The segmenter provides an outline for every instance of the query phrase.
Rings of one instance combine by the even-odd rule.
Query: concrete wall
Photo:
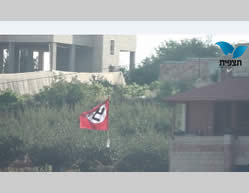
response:
[[[169,166],[171,172],[215,172],[232,171],[237,166],[249,166],[249,136],[238,136],[226,135],[224,136],[175,136],[173,140],[172,138],[169,143],[169,154],[170,168]]]
[[[68,71],[69,69],[69,62],[70,64],[69,57],[69,48],[62,48],[58,47],[57,50],[57,60],[56,69],[62,71]]]
[[[108,71],[109,65],[116,66],[119,64],[119,52],[120,52],[119,48],[119,44],[122,44],[122,42],[118,42],[118,37],[109,35],[108,36],[104,36],[103,41],[103,65],[102,67],[103,71]],[[110,52],[111,40],[114,40],[115,42],[114,51],[114,55],[111,55]]]
[[[116,39],[118,43],[118,50],[123,51],[130,51],[135,52],[136,50],[136,36],[134,35],[116,35],[116,37],[111,36]]]
[[[73,44],[77,45],[84,46],[92,47],[93,45],[93,41],[96,36],[97,35],[73,35]]]
[[[93,40],[93,59],[92,68],[92,72],[101,72],[102,70],[103,51],[103,35],[96,35]]]
[[[92,65],[93,61],[93,49],[89,47],[78,47],[76,50],[76,71],[79,72],[91,72],[93,71],[91,63]]]
[[[76,65],[80,72],[84,71],[89,72],[108,72],[110,66],[119,66],[119,52],[122,51],[132,52],[130,59],[132,66],[134,66],[135,60],[136,40],[136,36],[124,35],[0,35],[0,46],[6,49],[10,47],[11,42],[16,50],[22,47],[24,49],[28,48],[32,50],[47,51],[53,52],[52,53],[49,60],[53,63],[50,65],[54,67],[50,69],[56,69],[57,60],[61,62],[59,64],[63,70],[70,70],[74,72]],[[63,50],[58,47],[67,47],[70,54],[70,58],[65,62],[61,61],[66,59],[62,55],[57,53]],[[115,40],[114,54],[110,54],[110,45],[111,40]],[[14,68],[15,64],[14,59],[11,63],[11,67]],[[18,72],[15,68],[14,70],[7,71],[11,73]],[[77,50],[81,49],[81,51],[77,51],[75,58],[75,47],[78,47]],[[69,67],[62,67],[67,63],[69,63]],[[61,58],[57,58],[58,54]]]
[[[0,35],[0,42],[19,42],[17,43],[22,42],[32,43],[43,42],[52,42],[53,40],[53,35]]]
[[[84,46],[92,46],[92,39],[96,36],[94,35],[0,35],[0,42],[8,42],[27,43],[39,43],[47,42],[45,43],[52,42],[66,44],[74,44]]]
[[[235,142],[236,142],[235,149],[235,160],[234,160],[236,165],[249,165],[249,136],[241,136],[237,138]]]
[[[224,171],[224,165],[225,167],[224,158],[224,137],[210,136],[211,137],[189,136],[178,136],[174,138],[176,139],[170,141],[169,155],[170,161],[170,171],[173,172],[214,172],[214,171],[218,172]]]
[[[120,51],[133,52],[137,51],[136,50],[136,36],[130,35],[104,35],[103,38],[103,60],[102,69],[105,73],[106,70],[107,72],[110,65],[116,66],[119,65],[119,57]],[[110,54],[110,50],[111,40],[115,40],[114,55],[112,55]]]
[[[62,76],[66,81],[71,82],[72,78],[78,77],[76,78],[81,82],[86,83],[90,83],[90,79],[91,80],[93,75],[97,77],[101,76],[102,77],[107,80],[113,84],[118,85],[125,85],[125,81],[122,73],[120,72],[97,73],[83,73],[59,71],[52,71],[54,72],[49,71],[45,72],[40,71],[38,72],[14,73],[8,74],[1,74],[0,77],[0,92],[9,89],[21,95],[25,94],[29,94],[32,95],[38,93],[42,89],[47,86],[49,87],[53,81],[54,80],[54,76],[58,76],[56,77]]]
[[[71,35],[53,35],[53,39],[52,42],[66,44],[72,44],[73,42],[73,36]]]

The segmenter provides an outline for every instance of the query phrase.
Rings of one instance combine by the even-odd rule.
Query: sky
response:
[[[241,43],[245,43],[249,42],[249,34],[157,34],[153,35],[152,34],[148,35],[137,35],[137,41],[136,60],[136,64],[139,64],[145,57],[150,56],[154,53],[155,53],[155,48],[157,48],[161,43],[165,41],[174,40],[179,41],[185,39],[197,38],[203,41],[207,41],[208,40],[212,42],[214,44],[219,41],[226,41],[232,44]]]

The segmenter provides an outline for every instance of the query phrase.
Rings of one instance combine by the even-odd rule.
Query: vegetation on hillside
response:
[[[0,93],[1,102],[0,107],[0,147],[1,151],[0,160],[0,168],[5,168],[17,159],[21,159],[25,155],[29,155],[33,167],[44,167],[51,164],[53,171],[66,171],[73,168],[82,171],[168,171],[167,145],[168,141],[167,139],[170,126],[170,112],[166,105],[158,99],[143,98],[149,96],[152,89],[149,85],[143,86],[139,86],[135,84],[124,86],[112,85],[103,80],[97,81],[92,81],[92,84],[85,84],[81,83],[75,79],[71,82],[67,82],[62,79],[54,82],[51,87],[47,87],[37,94],[33,96],[20,96],[10,91]],[[79,115],[106,99],[108,96],[110,99],[110,134],[111,144],[110,149],[106,147],[107,136],[106,132],[83,129],[79,129]]]

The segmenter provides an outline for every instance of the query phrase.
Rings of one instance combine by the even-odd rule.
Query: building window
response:
[[[110,42],[110,55],[114,55],[115,51],[115,42],[116,41],[112,40]]]

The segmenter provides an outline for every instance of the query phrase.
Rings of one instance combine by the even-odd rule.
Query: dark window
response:
[[[115,42],[116,41],[112,40],[110,42],[110,55],[114,55],[115,53]]]

